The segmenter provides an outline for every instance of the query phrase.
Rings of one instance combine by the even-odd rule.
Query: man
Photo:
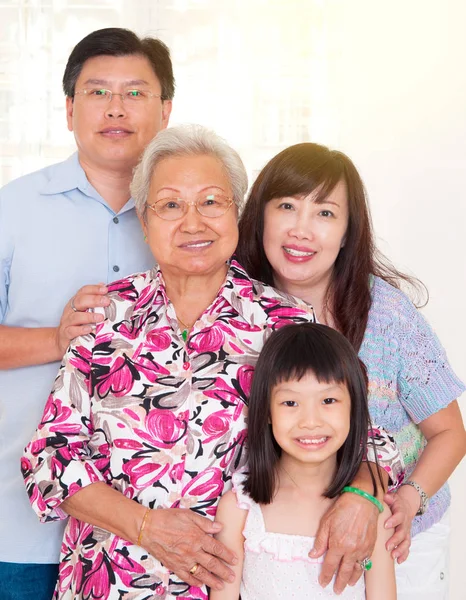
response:
[[[63,78],[68,128],[74,132],[78,151],[66,161],[13,181],[0,190],[0,538],[0,600],[50,600],[55,585],[62,530],[61,524],[41,525],[30,508],[18,464],[23,449],[40,419],[62,356],[72,338],[85,333],[102,318],[85,309],[107,303],[104,284],[84,286],[75,305],[72,295],[82,284],[116,280],[130,273],[147,269],[154,263],[144,241],[129,190],[132,171],[147,143],[168,124],[174,91],[174,81],[169,51],[161,41],[151,38],[139,39],[131,30],[109,28],[93,32],[78,43],[70,55]]]

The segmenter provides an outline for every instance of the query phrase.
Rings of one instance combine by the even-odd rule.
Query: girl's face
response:
[[[309,372],[299,380],[291,380],[278,383],[271,391],[270,416],[274,438],[282,450],[282,459],[313,465],[327,465],[333,470],[336,465],[336,454],[347,438],[350,426],[351,399],[346,385],[333,382],[319,382],[313,373]]]
[[[295,293],[296,287],[319,288],[326,291],[333,269],[335,261],[343,244],[348,224],[348,205],[346,184],[341,180],[328,196],[321,201],[316,202],[317,190],[306,196],[279,198],[273,199],[266,204],[264,214],[264,231],[263,238],[264,250],[274,272],[275,283],[278,288],[291,293]]]

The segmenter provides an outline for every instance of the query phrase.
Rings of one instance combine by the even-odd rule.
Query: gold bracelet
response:
[[[146,521],[151,509],[147,507],[143,517],[139,532],[137,543],[138,546],[141,546],[142,538],[143,533]]]

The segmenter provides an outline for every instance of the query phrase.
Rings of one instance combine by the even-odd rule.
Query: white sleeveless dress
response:
[[[238,473],[233,476],[233,490],[236,495],[238,507],[249,511],[243,532],[245,539],[243,572],[241,586],[241,600],[311,600],[325,598],[338,598],[346,600],[365,600],[365,592],[364,577],[362,577],[354,587],[347,586],[342,594],[337,596],[333,591],[333,581],[324,589],[317,583],[323,558],[315,559],[308,558],[308,554],[314,543],[314,537],[269,532],[265,531],[265,525],[261,509],[243,490],[244,474]]]

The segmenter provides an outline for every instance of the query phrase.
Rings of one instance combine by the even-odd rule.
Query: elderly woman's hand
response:
[[[143,533],[141,545],[163,564],[167,568],[173,572],[182,580],[193,586],[200,587],[203,583],[214,589],[223,589],[223,581],[234,581],[234,572],[224,563],[233,564],[237,563],[237,556],[220,542],[213,538],[211,534],[218,533],[222,526],[187,509],[156,509],[149,513]],[[190,571],[197,565],[194,576]]]
[[[354,494],[344,493],[334,504],[321,520],[313,549],[309,554],[311,558],[316,558],[321,556],[327,551],[319,578],[319,583],[324,587],[329,584],[336,571],[337,575],[333,590],[338,594],[344,590],[347,584],[354,585],[363,572],[360,566],[357,562],[371,556],[375,545],[377,534],[378,510],[371,502]]]
[[[55,342],[57,349],[57,358],[61,359],[70,344],[71,340],[81,335],[85,335],[91,332],[96,323],[103,321],[104,317],[89,310],[98,307],[109,305],[109,300],[106,296],[108,289],[104,284],[98,284],[96,285],[88,285],[81,287],[72,299],[67,303],[62,314],[59,325],[56,329]]]
[[[419,494],[410,486],[401,486],[395,493],[386,493],[384,500],[391,510],[392,516],[386,521],[385,526],[388,528],[394,528],[396,533],[387,541],[386,548],[391,554],[392,558],[397,560],[398,565],[408,559],[411,542],[411,529],[412,521],[419,507]]]

